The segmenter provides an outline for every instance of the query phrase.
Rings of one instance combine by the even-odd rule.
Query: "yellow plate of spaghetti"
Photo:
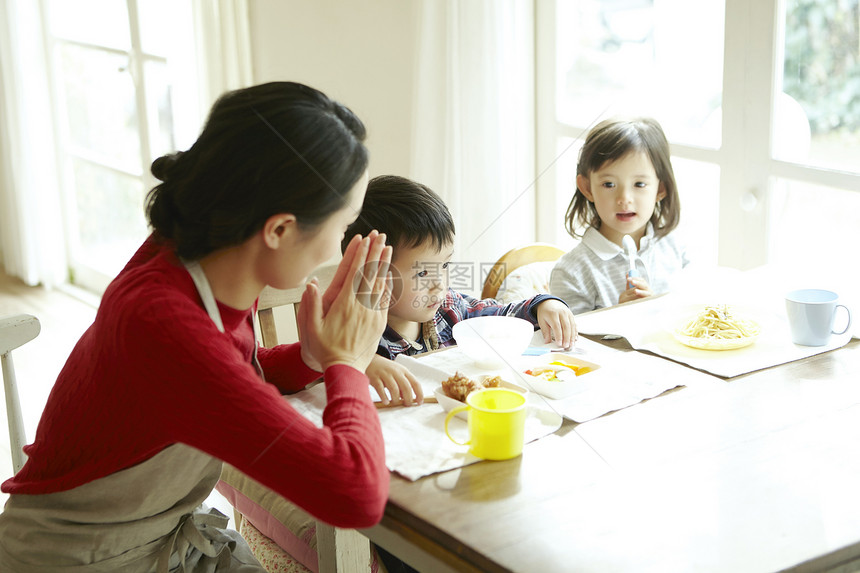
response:
[[[695,316],[686,320],[672,332],[677,340],[687,346],[699,349],[710,350],[731,350],[745,347],[754,343],[758,337],[761,330],[758,324],[754,321],[736,313],[732,307],[724,304],[707,306]]]

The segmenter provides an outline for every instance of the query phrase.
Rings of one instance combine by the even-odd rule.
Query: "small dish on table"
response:
[[[593,376],[602,366],[569,354],[551,353],[540,357],[532,364],[518,373],[525,385],[539,394],[552,399],[563,399],[575,393],[581,388],[580,377],[588,375]]]

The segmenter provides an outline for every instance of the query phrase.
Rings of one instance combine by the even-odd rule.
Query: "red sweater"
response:
[[[255,342],[250,318],[254,309],[237,310],[218,303],[226,333],[221,333],[209,317],[189,275],[169,248],[158,246],[150,238],[106,290],[94,322],[77,343],[51,391],[33,443],[24,448],[30,459],[17,475],[3,483],[2,491],[12,494],[41,494],[67,490],[146,460],[173,443],[185,443],[233,465],[326,522],[342,527],[368,527],[380,521],[387,498],[389,475],[385,465],[382,433],[364,373],[344,365],[330,367],[324,374],[327,398],[321,429],[293,410],[277,390],[299,390],[320,375],[303,364],[298,344],[259,349],[258,357],[269,384],[261,380],[250,363]]]

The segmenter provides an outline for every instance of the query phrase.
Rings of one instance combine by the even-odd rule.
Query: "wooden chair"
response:
[[[291,289],[281,290],[266,287],[258,299],[258,316],[260,327],[261,340],[264,347],[272,347],[279,344],[274,312],[274,308],[292,306],[295,315],[298,311],[299,305],[304,288],[303,286]],[[315,270],[314,275],[318,280],[320,288],[323,292],[333,280],[338,265],[325,265]],[[299,339],[297,331],[291,341],[295,342]]]
[[[486,277],[481,294],[481,299],[495,298],[506,277],[514,270],[530,263],[555,261],[565,254],[564,250],[554,245],[543,243],[535,243],[512,249],[497,260]]]
[[[322,522],[316,521],[316,542],[319,573],[370,571],[371,551],[369,540],[358,531],[336,528]],[[293,314],[297,313],[304,286],[291,289],[279,290],[266,287],[258,299],[258,314],[261,342],[266,347],[298,340],[297,330],[289,335],[279,334],[277,326],[292,326],[284,323],[289,317],[276,314],[275,310],[281,307],[293,307]],[[237,508],[235,512],[237,527],[246,537],[252,550],[268,571],[307,571],[305,567],[273,540],[268,538],[248,521]],[[235,468],[226,464],[222,473],[222,482],[228,483],[231,488],[239,484],[240,493],[259,504],[263,498],[279,504],[289,504],[289,502],[256,482],[251,483],[250,479]],[[321,290],[325,290],[334,278],[337,265],[324,265],[315,271]]]
[[[0,318],[0,362],[2,362],[2,372],[5,396],[13,471],[17,473],[23,466],[27,458],[22,449],[26,443],[26,439],[13,362],[11,352],[35,338],[40,332],[41,327],[38,319],[31,315],[22,314]]]

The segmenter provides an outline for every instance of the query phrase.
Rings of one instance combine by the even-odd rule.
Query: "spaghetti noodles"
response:
[[[684,326],[678,330],[678,334],[695,339],[720,340],[727,340],[753,338],[759,335],[759,326],[753,321],[733,315],[727,305],[708,306]]]

